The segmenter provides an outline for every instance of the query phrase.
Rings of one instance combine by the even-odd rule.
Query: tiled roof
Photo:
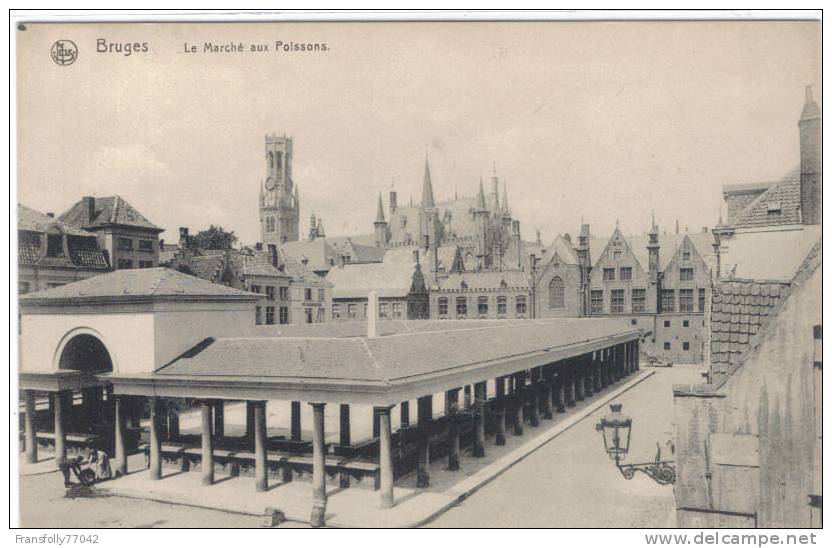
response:
[[[90,220],[83,200],[77,202],[68,210],[60,216],[61,220],[76,227],[91,228],[114,224],[147,229],[159,232],[163,231],[147,219],[125,200],[116,194],[115,196],[94,198],[95,211],[92,220]]]
[[[201,255],[188,258],[185,264],[189,272],[202,279],[216,283],[220,280],[225,266],[225,259],[223,255],[219,254],[214,254],[210,255]]]
[[[769,315],[776,309],[788,284],[777,282],[759,282],[747,280],[718,284],[712,291],[711,318],[711,362],[713,371],[727,371],[727,365],[736,361],[748,346],[750,338],[759,331]]]
[[[304,265],[302,259],[285,253],[281,249],[279,252],[280,256],[279,260],[283,268],[285,273],[292,277],[293,281],[322,286],[326,286],[328,282],[325,278],[315,273],[310,264]]]
[[[375,338],[238,338],[220,339],[196,349],[156,372],[158,376],[175,375],[222,377],[301,378],[305,381],[317,379],[331,381],[346,380],[385,384],[408,381],[421,375],[428,375],[507,358],[515,358],[543,351],[634,332],[632,328],[620,320],[580,318],[572,318],[557,321],[533,320],[511,323],[484,323],[470,328],[415,332]]]
[[[28,294],[20,297],[21,302],[37,302],[55,300],[77,300],[82,301],[92,299],[112,300],[138,298],[163,298],[167,297],[186,298],[212,297],[217,298],[231,298],[247,300],[254,300],[259,297],[254,294],[237,290],[167,268],[152,268],[148,269],[133,269],[119,270],[54,288]]]
[[[446,279],[439,282],[439,286],[440,290],[458,290],[463,289],[463,282],[469,290],[493,290],[503,288],[512,288],[529,289],[529,281],[525,273],[520,270],[507,270],[505,271],[492,271],[470,272],[452,274]]]
[[[60,219],[48,216],[18,203],[17,210],[17,225],[19,231],[27,231],[41,233],[45,233],[49,228],[56,227],[62,232],[69,235],[90,237],[94,237],[94,234],[67,223]]]
[[[312,241],[299,241],[287,242],[281,245],[280,249],[286,259],[298,263],[303,259],[307,259],[308,268],[314,271],[326,271],[332,267],[332,261],[335,256],[334,249],[327,243],[329,238],[318,238]]]
[[[110,266],[104,253],[98,245],[97,239],[93,237],[76,237],[72,236],[68,238],[68,247],[70,258],[74,265],[89,269],[102,270],[108,270]]]
[[[742,279],[717,284],[712,291],[711,314],[711,384],[719,386],[740,367],[752,348],[757,347],[765,339],[767,330],[793,292],[800,289],[803,283],[821,266],[822,250],[822,240],[817,240],[815,244],[804,258],[789,282]]]
[[[782,179],[779,183],[773,185],[743,209],[732,223],[734,228],[746,228],[768,226],[793,225],[801,223],[800,204],[800,169],[796,168]]]
[[[573,247],[577,242],[571,242],[565,238],[565,236],[559,234],[551,243],[542,250],[543,255],[538,255],[538,258],[541,258],[548,262],[557,254],[561,263],[573,265],[579,264],[578,257]]]
[[[273,265],[269,252],[263,251],[255,251],[251,253],[241,253],[236,251],[232,255],[236,261],[242,263],[242,273],[246,276],[277,277],[289,278],[291,276],[285,272],[280,270]]]

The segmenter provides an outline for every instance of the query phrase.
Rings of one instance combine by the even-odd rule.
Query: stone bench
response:
[[[343,457],[328,455],[325,459],[325,469],[329,478],[333,481],[337,478],[341,488],[349,488],[352,480],[359,486],[377,490],[380,486],[380,466],[375,463],[357,460],[348,460]],[[267,477],[286,483],[294,480],[311,481],[313,458],[309,455],[298,455],[290,453],[270,451],[267,454]],[[215,473],[236,477],[240,476],[255,477],[255,456],[253,452],[229,450],[219,448],[213,450]],[[200,447],[187,446],[180,444],[162,443],[161,448],[162,466],[183,471],[201,471],[202,451]],[[145,454],[146,466],[149,467],[149,444],[142,444],[139,449]]]

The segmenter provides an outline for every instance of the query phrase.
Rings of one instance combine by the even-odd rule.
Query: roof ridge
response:
[[[373,365],[379,374],[385,384],[390,385],[391,383],[386,374],[384,370],[378,362],[368,344],[368,338],[360,338],[363,346],[369,356],[371,360]]]

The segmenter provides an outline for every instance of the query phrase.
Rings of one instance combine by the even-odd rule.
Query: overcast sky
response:
[[[488,178],[493,162],[508,184],[509,202],[526,240],[539,228],[547,241],[560,232],[577,232],[582,215],[596,234],[610,233],[617,219],[626,234],[646,231],[653,208],[662,229],[671,230],[676,220],[692,229],[716,223],[723,184],[777,179],[799,164],[798,120],[807,83],[820,94],[820,24],[811,22],[573,23],[415,23],[175,25],[32,25],[18,33],[18,201],[42,212],[63,212],[83,195],[121,195],[166,232],[160,236],[175,241],[180,225],[195,231],[213,223],[234,230],[247,244],[259,239],[257,200],[259,184],[265,175],[264,134],[283,131],[294,137],[293,175],[301,198],[301,233],[305,236],[311,211],[322,217],[329,236],[372,232],[378,191],[388,192],[393,180],[400,202],[419,201],[425,152],[429,154],[436,200],[475,193],[480,175]],[[205,42],[271,43],[269,53],[185,54],[185,42],[201,50]],[[130,55],[95,52],[98,38],[114,42],[147,42],[149,51]],[[50,60],[50,47],[59,38],[78,44],[78,61],[61,67]],[[274,53],[275,41],[327,44],[327,52]]]

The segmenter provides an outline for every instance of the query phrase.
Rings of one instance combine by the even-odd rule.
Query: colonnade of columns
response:
[[[527,425],[532,428],[560,413],[638,370],[638,341],[630,341],[593,352],[495,378],[495,398],[487,405],[486,380],[445,391],[445,414],[447,418],[448,470],[458,470],[461,466],[461,439],[459,395],[463,394],[463,407],[473,419],[473,440],[471,455],[475,458],[485,457],[486,414],[491,418],[495,446],[505,445],[507,432],[522,436]],[[326,489],[324,426],[325,403],[309,402],[312,408],[313,498],[311,525],[325,525]],[[380,506],[385,509],[394,506],[393,481],[392,406],[373,407],[373,436],[379,441],[380,489]],[[178,435],[179,426],[178,415],[167,408],[161,398],[149,397],[150,429],[149,450],[150,478],[155,481],[162,477],[161,441],[169,435]],[[268,490],[266,401],[246,401],[246,435],[254,442],[255,490]],[[223,400],[200,401],[202,433],[202,484],[214,484],[214,446],[224,435]],[[430,486],[430,427],[433,420],[433,397],[429,395],[417,399],[416,427],[417,455],[416,483],[418,487]],[[127,450],[125,439],[128,418],[132,426],[137,426],[135,406],[128,403],[132,396],[116,395],[114,399],[115,419],[115,469],[122,474],[127,473]],[[70,391],[51,393],[55,433],[56,460],[60,462],[66,458],[65,412]],[[37,460],[36,428],[34,422],[35,392],[27,389],[24,393],[26,460],[32,462]],[[340,445],[349,446],[351,441],[349,404],[339,404]],[[301,441],[300,401],[292,401],[291,406],[290,430],[292,440]],[[410,428],[410,404],[406,401],[399,404],[401,428]]]

